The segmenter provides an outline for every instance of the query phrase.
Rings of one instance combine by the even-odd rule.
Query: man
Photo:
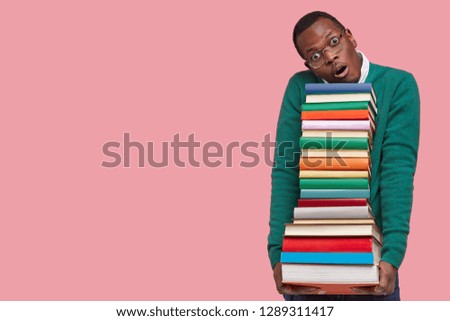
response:
[[[403,261],[406,249],[412,203],[413,181],[416,166],[419,138],[419,97],[417,85],[412,74],[403,71],[370,63],[362,53],[356,50],[357,43],[350,30],[345,28],[337,19],[327,13],[315,11],[308,14],[299,20],[294,29],[293,41],[308,70],[296,73],[289,81],[283,100],[278,121],[274,165],[272,172],[272,189],[270,227],[268,242],[269,257],[273,268],[277,290],[288,300],[400,300],[397,271]],[[380,277],[378,286],[358,290],[364,294],[343,296],[315,295],[318,289],[282,284],[280,256],[285,223],[292,222],[293,211],[299,197],[298,171],[299,157],[299,138],[301,134],[301,106],[305,99],[305,84],[322,82],[339,83],[372,83],[376,94],[378,111],[371,155],[372,172],[370,201],[375,219],[382,231],[383,243],[379,267]]]

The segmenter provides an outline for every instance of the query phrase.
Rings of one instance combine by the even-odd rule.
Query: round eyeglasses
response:
[[[319,68],[325,63],[326,59],[324,54],[325,50],[327,50],[334,53],[338,53],[339,52],[343,49],[344,45],[344,41],[342,41],[342,38],[344,34],[347,29],[343,29],[340,35],[335,37],[331,38],[327,45],[323,48],[317,51],[306,60],[308,65],[312,68],[315,69]]]

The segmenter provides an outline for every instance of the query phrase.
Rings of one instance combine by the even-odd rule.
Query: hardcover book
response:
[[[381,248],[381,245],[374,239],[370,237],[284,237],[282,245],[282,251],[285,252],[373,252],[375,248]]]
[[[283,283],[297,285],[319,287],[317,294],[361,294],[357,290],[358,287],[375,286],[379,283],[379,273],[378,266],[374,265],[338,265],[316,264],[294,264],[282,263],[282,277]]]
[[[346,206],[366,206],[366,205],[370,207],[367,199],[363,198],[347,199],[300,199],[299,197],[298,202],[298,207],[323,207]]]
[[[341,218],[350,219],[361,219],[374,218],[370,207],[367,205],[365,206],[337,206],[315,207],[295,207],[293,215],[294,219],[336,219]]]
[[[285,229],[285,236],[331,236],[333,237],[340,236],[344,237],[357,236],[374,237],[381,245],[381,233],[376,224],[352,224],[354,225],[346,224],[347,225],[339,224],[312,224],[308,225],[288,223]]]
[[[378,265],[379,261],[379,253],[376,254],[372,252],[357,252],[359,253],[351,252],[281,252],[281,262],[284,263],[312,264],[363,264]]]

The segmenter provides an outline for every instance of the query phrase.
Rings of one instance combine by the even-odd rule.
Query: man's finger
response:
[[[382,271],[380,271],[380,279],[379,284],[375,287],[374,292],[376,294],[377,294],[381,295],[386,293],[386,289],[388,284],[388,275]]]
[[[358,294],[371,295],[375,294],[374,293],[374,290],[375,286],[362,286],[358,287],[354,287],[350,288],[350,290]]]
[[[313,294],[318,293],[319,288],[315,287],[308,287],[289,285],[283,285],[279,290],[280,293],[283,294],[295,295],[306,294]]]

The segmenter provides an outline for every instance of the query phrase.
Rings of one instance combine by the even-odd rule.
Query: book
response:
[[[347,158],[343,157],[335,158],[313,157],[306,157],[300,156],[300,170],[352,170],[367,171],[369,168],[369,157],[361,158]]]
[[[337,206],[315,207],[298,207],[294,208],[294,213],[293,215],[294,219],[324,219],[351,218],[355,219],[360,218],[374,218],[370,207],[367,205],[365,206]]]
[[[299,178],[300,189],[369,189],[369,183],[367,178]]]
[[[302,111],[301,116],[302,120],[358,120],[369,120],[369,110],[335,110],[333,111]]]
[[[315,103],[338,102],[342,102],[361,101],[365,101],[369,102],[372,106],[376,106],[376,102],[374,101],[373,96],[369,93],[337,93],[333,94],[307,94],[305,101],[307,103]]]
[[[326,149],[340,151],[338,150],[345,149],[368,150],[369,148],[368,138],[355,137],[351,138],[324,137],[305,137],[301,136],[299,139],[300,149]]]
[[[379,282],[379,270],[377,265],[358,265],[314,264],[296,264],[282,263],[282,279],[284,284],[288,284],[308,286],[315,286],[320,288],[319,294],[361,294],[352,290],[352,288],[362,286],[376,286]]]
[[[314,198],[312,199],[321,198],[370,198],[370,189],[300,189],[300,197],[303,198]]]
[[[357,198],[353,199],[298,199],[298,207],[325,207],[332,206],[330,207],[339,206],[369,206],[368,200],[364,198]]]
[[[378,265],[380,256],[372,252],[360,252],[356,253],[352,252],[282,252],[280,262],[283,263],[314,264],[373,264]]]
[[[371,132],[362,130],[361,131],[353,130],[355,131],[345,130],[303,130],[302,135],[302,137],[325,137],[350,138],[355,137],[368,138],[368,139],[372,137]]]
[[[349,150],[343,149],[338,150],[326,149],[301,149],[301,155],[305,157],[324,157],[345,158],[356,158],[367,157],[367,159],[370,155],[368,150],[364,150],[350,149]]]
[[[307,111],[322,111],[345,110],[369,110],[370,106],[368,101],[358,101],[354,102],[342,102],[320,103],[305,103],[301,105],[302,112]]]
[[[314,94],[324,94],[345,93],[370,93],[376,101],[376,96],[371,83],[311,83],[309,84],[305,84],[305,92],[307,95]]]
[[[285,252],[372,252],[376,248],[380,248],[381,246],[376,240],[370,237],[284,237],[282,245],[282,251]]]
[[[299,172],[299,178],[369,178],[369,172],[367,171],[344,171],[346,170],[338,171],[333,171],[331,170],[327,171],[319,170],[302,170],[300,171]]]
[[[356,130],[360,131],[363,130],[365,131],[374,130],[374,126],[371,127],[371,120],[303,120],[302,123],[302,130]]]
[[[328,218],[320,219],[305,219],[301,218],[299,219],[295,219],[293,220],[293,224],[304,224],[309,225],[314,224],[318,225],[323,224],[348,224],[352,225],[357,224],[355,225],[362,224],[376,224],[374,219],[373,218],[355,219],[350,218],[348,219],[342,218],[332,219]]]
[[[340,236],[344,237],[357,236],[374,237],[381,245],[381,233],[379,229],[376,224],[366,224],[368,225],[360,224],[327,224],[309,224],[311,225],[303,224],[299,224],[287,223],[285,226],[285,236],[330,236],[335,237]]]

